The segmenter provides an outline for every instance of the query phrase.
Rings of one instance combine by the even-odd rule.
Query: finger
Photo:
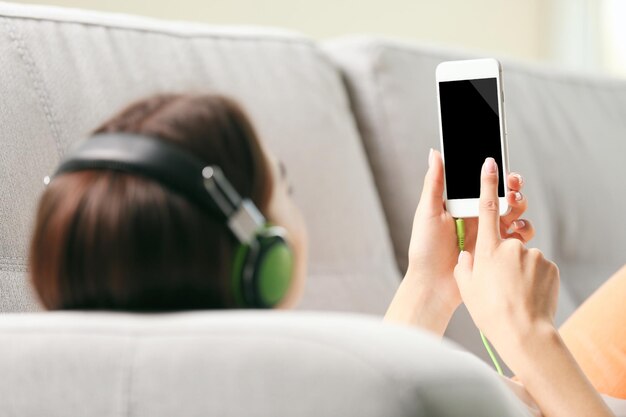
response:
[[[501,223],[506,230],[511,226],[512,222],[522,216],[523,213],[527,210],[528,206],[528,201],[522,193],[518,191],[512,191],[507,193],[507,202],[509,205],[510,209],[509,213],[501,217]]]
[[[522,176],[520,174],[516,173],[510,173],[507,178],[507,183],[508,189],[515,191],[520,191],[522,188],[524,184],[524,180]]]
[[[458,259],[457,264],[454,269],[454,276],[457,282],[460,292],[464,291],[462,289],[465,285],[471,278],[473,266],[473,258],[470,252],[466,251],[460,251]]]
[[[535,229],[533,225],[529,220],[523,219],[519,219],[514,221],[511,225],[511,231],[507,237],[511,237],[516,238],[526,243],[531,240],[535,235]]]
[[[477,236],[477,249],[483,248],[488,250],[495,247],[500,240],[500,223],[498,193],[498,177],[497,164],[493,158],[487,158],[484,163],[481,172],[481,188],[479,204],[479,220]]]
[[[424,179],[424,183],[419,205],[424,206],[433,212],[440,212],[444,210],[443,201],[444,182],[443,177],[443,163],[439,152],[431,148],[429,155],[429,168]]]
[[[507,233],[503,234],[503,239],[516,239],[525,244],[527,243],[524,239],[519,233],[513,232],[511,233]]]

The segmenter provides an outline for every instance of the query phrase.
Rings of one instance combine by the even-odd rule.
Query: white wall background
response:
[[[142,15],[167,19],[199,21],[214,24],[275,26],[293,29],[318,39],[323,39],[357,33],[377,34],[475,50],[479,52],[534,61],[541,61],[588,72],[605,72],[626,76],[626,0],[11,0],[24,3],[35,3]]]
[[[204,21],[215,24],[248,24],[277,26],[291,28],[316,38],[321,39],[353,33],[368,33],[381,34],[467,48],[530,60],[547,60],[549,50],[544,41],[546,35],[550,0],[38,0],[17,1],[27,3],[35,3],[137,14],[169,19]]]

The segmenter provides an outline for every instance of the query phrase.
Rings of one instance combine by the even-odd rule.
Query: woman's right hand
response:
[[[481,180],[480,210],[476,245],[474,256],[465,251],[460,254],[454,273],[460,293],[476,325],[484,332],[539,406],[545,417],[604,417],[613,415],[584,374],[561,339],[553,323],[557,302],[559,282],[559,272],[555,264],[545,259],[539,250],[526,248],[518,239],[501,239],[497,189],[498,184],[497,169],[494,159],[489,158],[482,167]]]
[[[455,275],[461,295],[475,323],[492,342],[509,365],[522,341],[539,329],[554,328],[553,320],[556,309],[559,283],[559,271],[555,264],[545,259],[542,253],[537,249],[527,249],[519,239],[501,239],[497,189],[498,185],[497,167],[493,158],[488,158],[483,165],[481,176],[480,210],[476,245],[474,256],[468,252],[461,252],[455,271]]]

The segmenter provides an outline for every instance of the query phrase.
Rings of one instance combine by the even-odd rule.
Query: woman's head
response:
[[[31,247],[30,267],[33,284],[44,306],[49,309],[91,308],[129,310],[167,310],[234,307],[230,276],[236,241],[225,224],[180,195],[149,179],[116,171],[91,170],[60,175],[49,185],[41,199]],[[219,95],[159,95],[134,103],[97,129],[96,133],[126,132],[147,135],[175,144],[191,152],[208,165],[218,165],[240,195],[251,199],[270,221],[285,227],[296,256],[296,276],[285,303],[291,304],[299,295],[305,267],[305,239],[302,221],[287,195],[287,185],[275,160],[262,146],[245,114],[234,101]]]

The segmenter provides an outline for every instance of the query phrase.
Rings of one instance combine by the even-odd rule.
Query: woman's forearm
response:
[[[424,287],[422,280],[407,276],[401,283],[384,317],[385,321],[415,326],[426,329],[442,337],[455,309],[442,300],[440,294],[438,294],[431,288]]]
[[[516,375],[539,406],[546,417],[601,417],[613,415],[600,396],[587,379],[560,337],[557,330],[552,326],[547,325],[532,332],[522,340],[512,340],[510,346],[506,350],[512,352],[507,355],[507,362]]]

